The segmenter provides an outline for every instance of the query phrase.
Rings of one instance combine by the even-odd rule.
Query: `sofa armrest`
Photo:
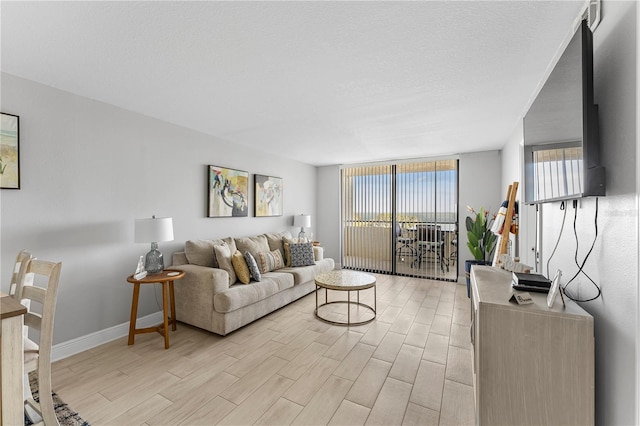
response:
[[[171,267],[185,272],[185,276],[181,279],[175,281],[174,285],[176,316],[177,320],[182,321],[200,328],[211,330],[212,324],[212,318],[214,310],[214,297],[216,293],[223,291],[229,288],[229,277],[227,272],[220,269],[188,264],[186,265],[175,265]]]
[[[172,265],[172,269],[180,270],[185,272],[185,275],[182,279],[175,281],[184,287],[187,287],[204,295],[207,294],[215,295],[217,293],[225,291],[229,289],[229,274],[225,271],[221,269],[197,265],[187,264],[182,265]]]
[[[324,259],[324,251],[323,247],[318,246],[314,246],[313,249],[314,255],[314,259],[315,261],[319,261]]]
[[[188,260],[184,251],[179,251],[181,252],[174,252],[172,256],[172,266],[176,266],[189,264]]]

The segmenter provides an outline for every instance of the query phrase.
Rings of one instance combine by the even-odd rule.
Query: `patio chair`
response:
[[[420,224],[416,226],[417,259],[415,259],[412,265],[413,266],[417,265],[418,270],[422,267],[422,263],[426,261],[426,257],[430,252],[435,256],[436,262],[440,264],[442,272],[450,270],[444,259],[444,233],[439,225],[429,225]]]
[[[409,236],[404,236],[403,229],[400,223],[396,222],[394,228],[394,233],[396,240],[396,254],[398,258],[403,259],[403,254],[409,253],[411,257],[415,256],[416,252],[414,245],[415,239]]]

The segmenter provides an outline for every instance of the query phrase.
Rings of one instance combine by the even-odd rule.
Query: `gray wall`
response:
[[[467,247],[467,240],[465,222],[466,218],[469,214],[467,206],[473,207],[478,212],[481,206],[492,214],[496,214],[506,195],[507,186],[503,188],[501,180],[501,153],[497,151],[488,151],[484,152],[460,154],[459,171],[459,256],[458,268],[459,281],[464,281],[465,276],[464,261],[474,259]]]
[[[636,202],[637,114],[636,94],[637,88],[637,23],[636,2],[605,2],[602,6],[602,21],[594,33],[594,70],[595,100],[599,105],[599,122],[602,160],[607,172],[607,195],[599,200],[598,223],[598,237],[593,251],[583,270],[602,288],[602,296],[591,302],[581,303],[582,307],[594,316],[596,357],[596,424],[637,425],[636,414],[638,399],[636,392],[636,324],[638,297],[638,240],[637,236],[638,214]],[[550,262],[550,274],[554,275],[557,268],[563,271],[562,285],[566,283],[578,270],[574,260],[576,245],[573,228],[574,210],[569,202],[564,230],[556,253]],[[546,264],[560,233],[563,213],[559,208],[560,202],[542,205],[542,272],[546,274]],[[578,259],[582,262],[594,238],[595,198],[582,199],[577,210]],[[580,275],[568,289],[583,298],[595,295],[594,288],[584,275]],[[519,143],[515,136],[503,150],[504,162],[516,164],[519,150],[513,146]]]
[[[38,258],[64,262],[55,320],[54,343],[63,342],[127,322],[129,318],[132,288],[125,280],[136,268],[138,257],[149,251],[149,245],[133,243],[134,219],[153,215],[173,217],[175,241],[160,243],[166,265],[170,265],[172,252],[182,249],[184,242],[189,239],[250,235],[268,231],[297,230],[292,227],[292,216],[303,212],[312,214],[312,233],[316,228],[316,169],[312,166],[283,159],[275,153],[256,152],[233,143],[6,74],[2,74],[2,112],[20,115],[21,190],[0,190],[1,272],[2,291],[8,292],[8,283],[16,253],[26,247]],[[206,218],[207,188],[206,164],[236,168],[250,172],[250,210],[247,218]],[[253,173],[278,176],[284,179],[284,216],[271,218],[253,218]],[[160,311],[151,285],[143,288],[140,300],[139,317]]]
[[[336,267],[340,267],[341,257],[341,227],[340,222],[341,212],[340,208],[341,204],[341,199],[340,166],[326,166],[317,168],[318,221],[318,238],[325,250],[325,256],[333,258],[336,262]]]

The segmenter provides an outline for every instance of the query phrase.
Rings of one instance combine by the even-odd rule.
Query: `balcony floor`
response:
[[[396,269],[395,274],[399,275],[433,279],[451,281],[457,281],[457,262],[453,259],[449,259],[445,258],[442,266],[437,258],[430,255],[425,257],[419,266],[417,256],[409,253],[401,253],[396,258]],[[392,273],[392,261],[355,256],[346,256],[343,260],[343,268],[360,270],[383,273]]]

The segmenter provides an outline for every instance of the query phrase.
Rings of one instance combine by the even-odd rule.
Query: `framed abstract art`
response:
[[[228,168],[208,165],[208,217],[248,217],[248,172]]]
[[[7,189],[20,189],[20,169],[19,146],[19,117],[15,115],[0,113],[0,188]]]
[[[283,182],[282,178],[256,174],[254,175],[255,191],[254,190],[255,198],[255,217],[283,216]]]

